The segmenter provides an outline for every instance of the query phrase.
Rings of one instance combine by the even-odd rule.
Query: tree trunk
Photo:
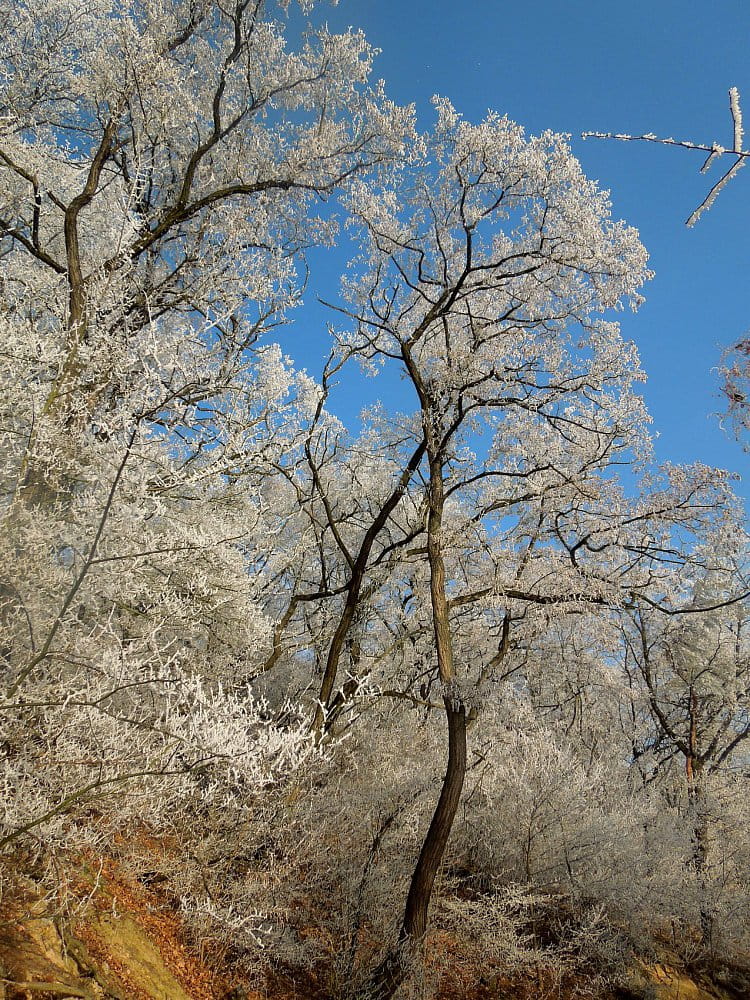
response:
[[[448,761],[439,799],[419,855],[411,880],[397,947],[389,952],[373,974],[367,995],[380,1000],[389,1000],[407,976],[414,961],[418,958],[427,927],[428,911],[435,879],[443,858],[461,796],[466,771],[467,751],[465,706],[446,695],[444,700],[448,725]]]
[[[695,804],[695,812],[693,818],[693,862],[698,882],[699,902],[699,914],[701,934],[701,944],[709,950],[712,946],[714,915],[709,896],[709,876],[707,864],[709,841],[709,819],[701,791]]]
[[[702,762],[688,757],[686,763],[686,769],[688,781],[688,793],[692,846],[692,866],[697,881],[699,900],[699,915],[701,934],[701,945],[711,948],[713,925],[713,913],[709,898],[708,854],[709,850],[709,815],[706,800]]]
[[[403,925],[403,934],[415,941],[421,941],[426,933],[428,908],[436,875],[444,854],[462,793],[466,770],[467,751],[466,736],[466,719],[464,705],[446,696],[445,701],[448,726],[448,762],[439,800],[421,850],[411,882],[406,904]]]
[[[698,728],[699,706],[696,692],[691,688],[689,695],[689,730],[688,753],[685,761],[692,843],[692,864],[698,884],[701,944],[710,948],[712,939],[713,915],[709,900],[707,863],[709,847],[709,818],[705,795],[704,776],[704,758],[699,754],[698,739]]]
[[[462,793],[466,770],[467,751],[465,706],[456,683],[442,544],[442,523],[444,504],[444,489],[441,463],[429,426],[426,426],[430,471],[427,543],[430,577],[431,607],[439,676],[442,684],[448,729],[448,761],[439,799],[419,855],[411,880],[397,946],[388,953],[373,973],[369,985],[369,995],[382,1000],[389,1000],[409,973],[414,961],[419,959],[423,940],[426,933],[428,912],[435,879],[444,855]]]

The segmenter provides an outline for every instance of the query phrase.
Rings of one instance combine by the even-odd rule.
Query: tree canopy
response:
[[[3,850],[132,852],[135,831],[180,833],[186,859],[164,873],[195,931],[226,938],[249,969],[263,967],[268,938],[281,961],[327,965],[332,994],[388,998],[419,968],[430,916],[494,928],[499,959],[521,961],[524,899],[566,893],[583,923],[591,901],[607,908],[614,936],[642,920],[682,922],[684,939],[732,952],[746,946],[750,896],[743,880],[748,677],[746,533],[729,476],[701,465],[654,467],[638,351],[621,337],[617,310],[638,307],[650,271],[637,231],[612,217],[606,193],[584,176],[563,135],[533,135],[496,113],[473,125],[441,98],[426,132],[369,77],[374,53],[360,32],[328,33],[311,2],[294,14],[268,0],[154,0],[0,3],[6,36],[0,94],[0,565],[0,658],[2,662]],[[330,390],[359,366],[397,371],[408,388],[411,409],[370,408],[355,431],[329,411]],[[309,331],[303,312],[309,248],[342,239],[353,249],[327,331]],[[322,372],[297,371],[273,339],[280,324],[330,342]],[[327,926],[339,945],[324,954],[295,919]],[[453,893],[439,872],[473,878],[471,890]],[[565,970],[567,937],[554,960]]]

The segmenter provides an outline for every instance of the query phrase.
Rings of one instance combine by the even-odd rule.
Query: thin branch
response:
[[[110,513],[116,492],[134,443],[138,428],[136,424],[132,431],[105,503],[95,536],[92,542],[86,559],[79,573],[70,589],[39,653],[31,659],[8,691],[7,697],[12,697],[24,681],[34,669],[48,654],[55,637],[71,604],[93,564],[99,542]]]
[[[640,141],[677,146],[691,150],[700,150],[708,154],[700,169],[700,173],[706,173],[717,159],[727,152],[737,157],[733,164],[713,186],[699,206],[694,210],[686,221],[688,227],[693,227],[702,214],[712,206],[719,193],[745,164],[750,152],[743,149],[744,134],[739,89],[733,86],[729,91],[730,112],[733,124],[733,137],[731,149],[727,149],[715,142],[710,145],[683,140],[677,140],[671,137],[660,137],[653,133],[639,135],[605,132],[583,132],[582,138],[614,139],[620,141]]]

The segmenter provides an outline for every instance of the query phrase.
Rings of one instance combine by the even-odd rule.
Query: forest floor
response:
[[[224,957],[210,948],[191,945],[176,909],[160,895],[158,885],[148,887],[126,876],[112,859],[92,865],[83,863],[61,869],[59,891],[44,893],[30,863],[24,876],[19,874],[23,859],[16,859],[14,870],[4,872],[0,919],[0,1000],[60,1000],[67,997],[88,1000],[323,1000],[331,995],[314,975],[303,977],[277,970],[259,987],[249,989]],[[665,950],[662,961],[636,962],[625,984],[605,989],[588,982],[584,974],[559,982],[549,970],[539,969],[510,977],[499,970],[477,968],[477,961],[468,961],[457,938],[437,931],[428,939],[427,965],[443,970],[434,981],[435,1000],[569,1000],[586,996],[603,1000],[746,1000],[750,995],[750,973],[727,967],[711,971],[688,969]]]

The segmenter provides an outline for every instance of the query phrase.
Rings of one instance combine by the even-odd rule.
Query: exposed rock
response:
[[[78,997],[88,1000],[224,1000],[233,984],[204,965],[181,938],[178,919],[166,909],[159,910],[147,897],[147,891],[112,877],[101,877],[86,904],[72,916],[62,913],[31,879],[15,878],[5,894],[0,917],[0,961],[3,979],[0,1000],[43,1000],[47,998]]]

